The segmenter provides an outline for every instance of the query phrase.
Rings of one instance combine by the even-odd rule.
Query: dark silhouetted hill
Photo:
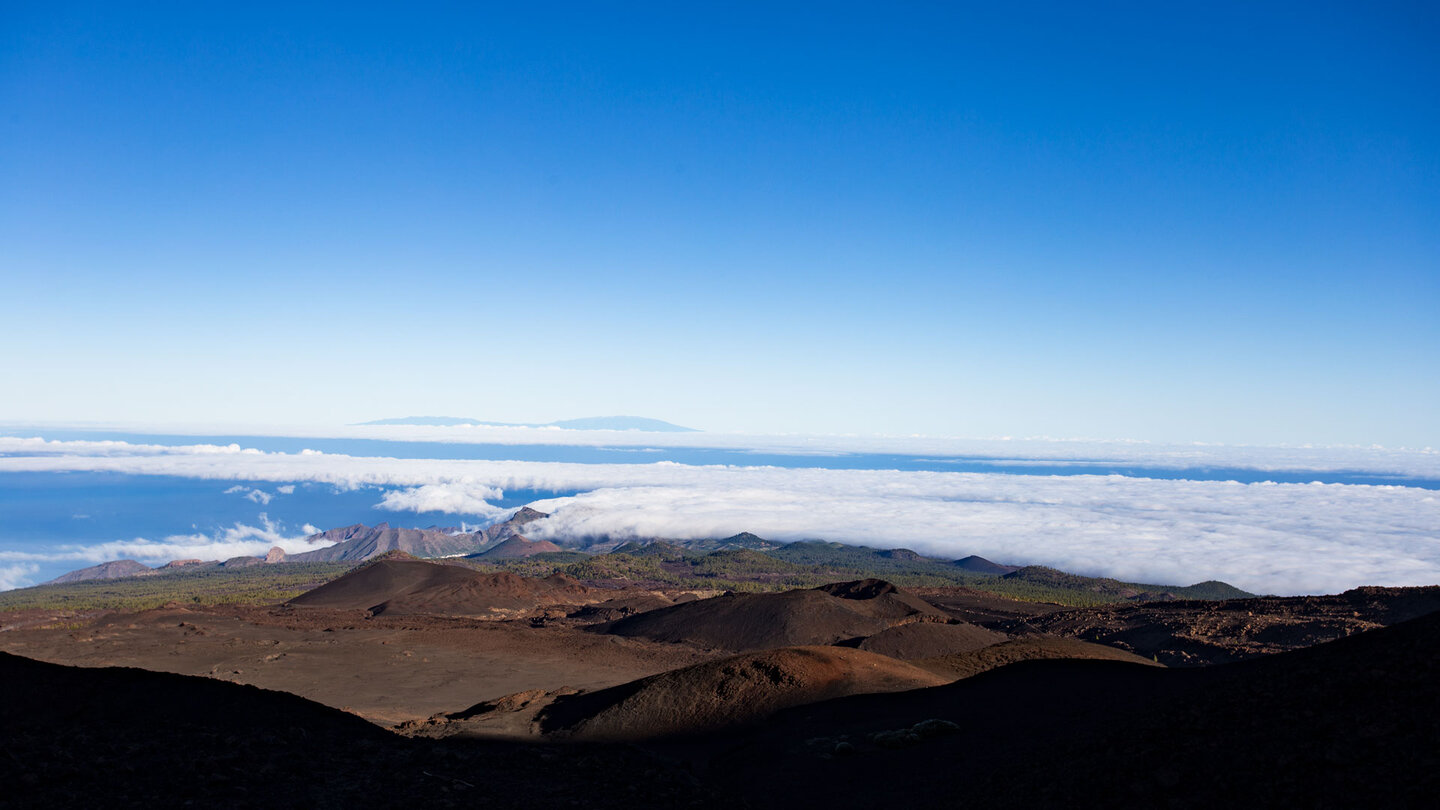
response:
[[[975,555],[971,555],[958,560],[953,563],[957,568],[974,573],[1002,575],[1019,570],[1016,566],[1003,565]]]
[[[1300,650],[1228,665],[1176,670],[1112,661],[1034,660],[1015,663],[940,687],[893,694],[856,696],[782,711],[758,731],[725,740],[726,751],[710,763],[705,775],[761,807],[860,807],[876,802],[905,807],[974,806],[992,808],[1156,806],[1277,808],[1304,807],[1428,807],[1440,785],[1440,698],[1440,613]],[[927,734],[936,721],[951,723],[946,734]]]

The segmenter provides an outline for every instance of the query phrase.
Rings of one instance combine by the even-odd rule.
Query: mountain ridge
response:
[[[521,507],[504,520],[474,532],[353,524],[312,535],[310,541],[329,541],[333,545],[289,555],[277,548],[265,556],[151,568],[132,562],[108,576],[119,579],[163,573],[174,574],[178,568],[229,570],[262,565],[360,563],[395,551],[430,559],[455,558],[472,565],[498,567],[535,576],[562,573],[590,583],[610,586],[681,587],[751,591],[855,579],[884,578],[910,587],[960,586],[1027,599],[1076,606],[1189,599],[1235,599],[1255,596],[1227,584],[1213,581],[1187,585],[1129,583],[1111,579],[1077,575],[1042,566],[1006,567],[974,556],[958,561],[928,557],[907,549],[881,549],[820,541],[777,542],[746,532],[718,539],[685,540],[547,537],[544,531],[530,537],[530,525],[549,516],[530,507]],[[58,585],[104,576],[98,569],[71,572]]]

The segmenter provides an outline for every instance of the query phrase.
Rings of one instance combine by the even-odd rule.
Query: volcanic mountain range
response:
[[[559,547],[547,542],[531,542],[519,534],[523,527],[549,515],[524,506],[507,519],[474,533],[453,532],[437,529],[415,529],[393,528],[386,522],[374,527],[357,524],[312,535],[306,541],[334,543],[328,547],[287,556],[287,560],[298,562],[362,561],[393,550],[419,557],[446,557],[469,556],[481,558],[514,537],[520,539],[494,556],[503,557],[527,556],[545,551],[559,551]]]
[[[875,573],[981,583],[991,590],[1055,599],[1070,593],[1085,599],[1104,601],[1192,598],[1225,599],[1251,595],[1222,582],[1206,582],[1184,587],[1127,583],[1105,578],[1083,577],[1040,566],[1021,567],[997,564],[974,555],[953,561],[926,557],[908,549],[877,549],[816,541],[782,544],[745,532],[719,539],[683,540],[628,540],[594,537],[553,541],[526,537],[522,532],[548,515],[526,506],[505,519],[474,533],[442,528],[397,528],[384,523],[371,527],[360,524],[320,532],[306,539],[326,547],[289,555],[276,546],[263,557],[238,557],[223,561],[177,560],[153,570],[132,560],[115,561],[68,573],[51,584],[147,575],[178,570],[241,569],[268,563],[357,563],[396,551],[423,558],[463,558],[494,567],[543,556],[548,569],[598,584],[617,586],[634,584],[703,586],[705,578],[745,579],[769,584],[826,571],[867,576]]]
[[[506,519],[474,533],[432,528],[401,528],[382,523],[374,527],[358,524],[319,532],[306,538],[307,542],[328,545],[314,550],[288,555],[278,547],[271,548],[265,557],[236,557],[224,561],[174,560],[155,570],[134,560],[117,560],[69,572],[45,584],[61,584],[100,579],[113,579],[152,574],[157,571],[187,567],[236,567],[264,563],[297,562],[362,562],[390,552],[400,552],[422,558],[468,557],[475,559],[513,559],[562,550],[559,546],[544,540],[532,541],[520,534],[521,527],[549,516],[526,506]]]

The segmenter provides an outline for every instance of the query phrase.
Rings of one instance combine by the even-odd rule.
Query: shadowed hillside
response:
[[[768,721],[763,732],[732,739],[706,773],[762,807],[850,807],[869,797],[908,806],[948,806],[958,795],[979,807],[1233,806],[1274,807],[1428,806],[1440,784],[1440,692],[1432,687],[1440,672],[1440,613],[1317,646],[1230,665],[1177,671],[1109,661],[1029,660],[936,688],[889,695],[860,696],[788,710]],[[954,724],[943,734],[926,733],[936,720]]]
[[[872,580],[867,583],[845,583],[821,589],[795,590],[777,594],[730,594],[641,613],[599,629],[606,633],[665,642],[686,642],[719,649],[748,650],[833,643],[873,635],[896,625],[918,621],[949,621],[945,615],[928,604],[885,583]]]
[[[859,642],[857,648],[903,660],[910,660],[970,651],[1005,641],[1008,636],[967,623],[954,623],[916,622],[888,628]]]
[[[638,745],[511,743],[461,738],[403,739],[346,714],[292,696],[210,680],[123,669],[73,669],[0,654],[7,700],[0,702],[0,778],[8,804],[19,807],[92,806],[146,807],[182,805],[364,807],[394,806],[597,807],[671,806],[772,808],[873,806],[1088,807],[1141,806],[1223,807],[1428,807],[1440,783],[1440,692],[1440,613],[1314,647],[1230,665],[1178,670],[1105,660],[1027,660],[946,685],[928,686],[940,676],[864,651],[835,648],[767,651],[712,661],[586,694],[555,695],[540,720],[553,733],[634,740]],[[519,711],[530,698],[518,696],[476,710]],[[664,737],[703,729],[679,747]],[[760,728],[742,724],[778,709]],[[650,738],[667,759],[646,754]]]
[[[791,647],[744,654],[665,673],[597,692],[562,696],[540,713],[541,731],[587,739],[620,740],[701,733],[760,720],[782,709],[854,694],[901,691],[943,684],[949,679],[926,670],[873,653],[834,647]]]
[[[63,667],[0,653],[0,681],[7,691],[0,705],[0,805],[17,808],[105,807],[124,808],[191,807],[261,808],[305,806],[318,808],[467,807],[519,808],[590,807],[632,810],[637,806],[718,808],[729,806],[689,775],[634,747],[569,745],[565,747],[403,739],[355,716],[287,694],[212,680],[131,669]]]

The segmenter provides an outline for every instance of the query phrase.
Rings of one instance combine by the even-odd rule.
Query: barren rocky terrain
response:
[[[533,626],[527,621],[485,621],[448,617],[370,617],[364,611],[219,606],[193,609],[174,606],[136,614],[111,614],[72,629],[19,630],[0,634],[0,649],[39,660],[90,667],[123,666],[213,678],[288,692],[388,725],[465,707],[485,699],[532,688],[601,688],[711,658],[693,647],[649,644],[589,633],[564,625]]]
[[[75,802],[115,782],[114,805],[157,806],[198,800],[265,807],[298,789],[315,806],[385,806],[396,791],[443,806],[611,806],[662,803],[684,806],[845,807],[895,800],[987,806],[1098,805],[1121,799],[1185,806],[1196,797],[1278,807],[1294,796],[1333,799],[1325,784],[1345,792],[1404,767],[1413,775],[1382,790],[1402,806],[1419,795],[1413,769],[1435,764],[1430,706],[1440,588],[1364,589],[1322,597],[1163,601],[1100,607],[1073,607],[1016,600],[958,587],[909,590],[872,578],[776,593],[718,595],[692,590],[600,587],[557,575],[542,579],[394,557],[371,563],[281,605],[166,605],[152,610],[10,614],[0,635],[7,682],[6,759],[20,805]],[[153,774],[179,765],[182,750],[196,752],[208,769],[163,784]],[[1287,776],[1250,795],[1235,782],[1283,766]],[[1204,763],[1221,763],[1236,775],[1204,785]],[[386,769],[362,768],[340,750],[388,762]]]

